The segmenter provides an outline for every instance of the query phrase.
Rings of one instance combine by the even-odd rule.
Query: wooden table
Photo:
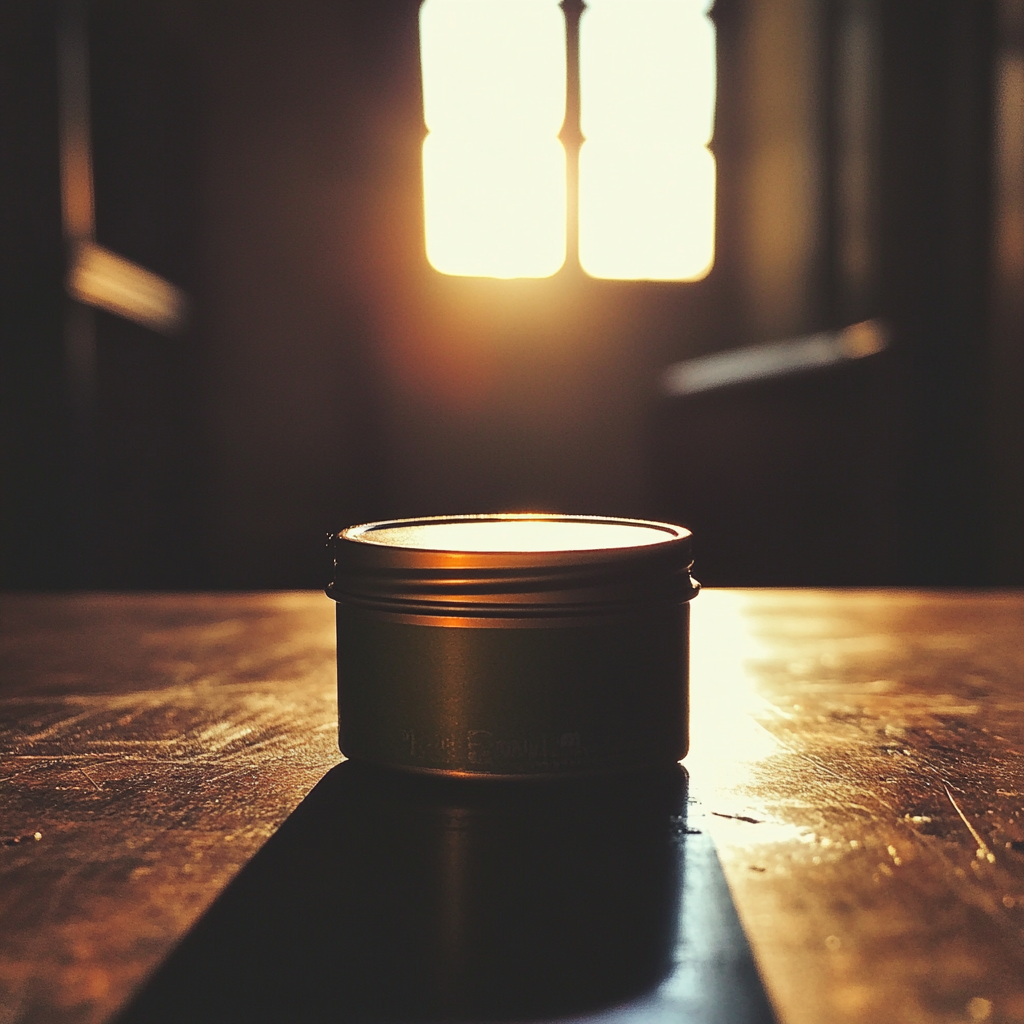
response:
[[[743,975],[743,935],[728,937],[731,908],[694,916],[718,869],[697,844],[711,836],[776,1015],[785,1024],[873,1021],[1024,1021],[1024,593],[935,592],[707,591],[693,605],[691,794],[700,798],[679,831],[687,856],[681,928],[695,948],[714,932],[720,945],[695,957],[687,985],[703,999],[694,1017],[722,1017],[731,983],[714,982],[714,964],[729,961]],[[5,595],[0,604],[0,1022],[95,1021],[136,1018],[219,947],[228,916],[245,944],[243,897],[285,880],[337,808],[329,850],[351,862],[356,822],[377,821],[383,837],[403,813],[413,823],[444,816],[446,840],[491,827],[479,801],[359,781],[335,748],[333,607],[321,594],[251,595]],[[639,841],[623,840],[602,852],[666,886],[675,875]],[[601,1020],[684,1020],[683,1003],[659,999],[597,1014]],[[645,829],[644,793],[622,790],[609,798],[630,833]],[[441,935],[460,925],[442,892],[432,913]],[[648,887],[625,891],[654,920],[658,915]],[[512,796],[508,814],[521,821],[522,797]],[[753,998],[745,1019],[764,1019]],[[317,870],[309,853],[299,876]]]

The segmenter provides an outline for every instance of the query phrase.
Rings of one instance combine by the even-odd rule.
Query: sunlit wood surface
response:
[[[740,913],[781,1020],[795,1024],[829,1021],[1024,1021],[1024,595],[1017,593],[755,591],[704,593],[695,604],[693,630],[694,720],[689,766]]]
[[[701,803],[690,824],[712,834],[775,1011],[784,1024],[827,1021],[1024,1021],[1024,594],[782,591],[707,592],[693,604],[691,786]],[[2,596],[0,613],[0,1021],[105,1021],[117,1011],[339,758],[335,744],[333,605],[320,594]]]
[[[331,766],[337,762],[333,606],[322,593],[252,596],[6,596],[0,599],[2,622],[1,826],[4,832],[0,887],[0,1021],[103,1021],[119,1006]]]

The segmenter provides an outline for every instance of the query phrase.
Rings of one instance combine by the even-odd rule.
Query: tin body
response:
[[[339,747],[351,759],[418,771],[498,777],[590,775],[664,765],[683,758],[687,750],[688,604],[699,588],[690,578],[690,534],[677,526],[633,520],[527,514],[392,521],[350,528],[332,537],[335,568],[328,594],[337,602]]]

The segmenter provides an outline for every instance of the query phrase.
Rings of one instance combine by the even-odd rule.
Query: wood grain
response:
[[[693,640],[694,738],[689,764],[695,789],[703,794],[723,867],[780,1018],[793,1024],[817,1022],[1024,1020],[1024,600],[1020,593],[974,593],[711,591],[694,604]]]
[[[304,594],[261,595],[3,596],[0,600],[0,752],[0,1015],[2,1021],[102,1021],[117,1009],[331,766],[337,763],[333,606],[324,595]]]
[[[829,1021],[1024,1021],[1024,593],[708,591],[694,601],[692,629],[693,746],[687,764],[743,921],[780,1020],[789,1024]],[[4,595],[0,609],[0,1021],[104,1022],[116,1012],[332,766],[337,765],[333,608],[320,594],[206,595]]]

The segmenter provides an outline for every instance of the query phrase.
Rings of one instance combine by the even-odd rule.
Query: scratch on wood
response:
[[[206,781],[207,786],[233,775],[248,771],[253,772],[257,771],[257,766],[251,763],[246,764],[234,767],[214,776],[209,777]]]
[[[959,816],[977,844],[977,855],[978,859],[985,859],[991,863],[995,863],[995,857],[981,836],[971,824],[954,798],[947,782],[943,779],[943,785],[948,798]]]

